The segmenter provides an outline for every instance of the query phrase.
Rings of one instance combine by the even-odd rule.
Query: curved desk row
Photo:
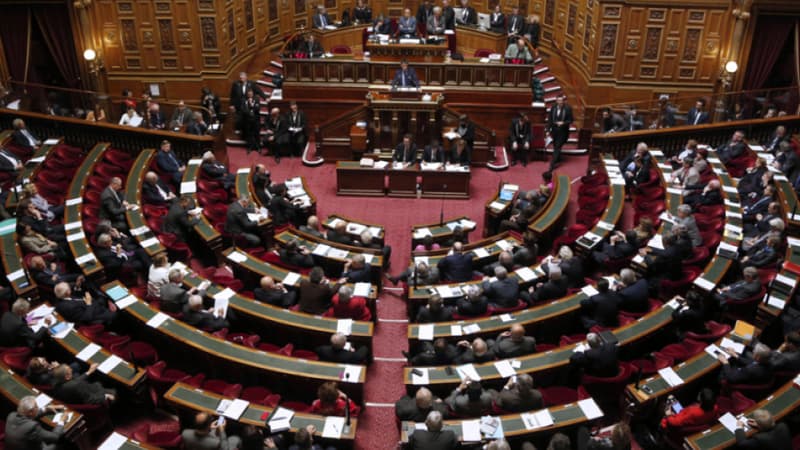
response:
[[[486,201],[484,209],[484,228],[483,233],[484,237],[490,236],[491,232],[497,230],[501,221],[508,218],[517,199],[519,194],[519,186],[513,184],[501,182],[495,195]]]
[[[24,265],[22,250],[18,242],[17,225],[17,220],[13,218],[0,222],[0,246],[2,246],[2,259],[4,272],[14,292],[17,297],[36,299],[39,294],[36,282],[28,270]]]
[[[329,229],[335,229],[340,220],[346,224],[346,232],[354,239],[360,239],[360,234],[364,231],[370,231],[374,242],[379,242],[383,245],[385,238],[385,234],[384,227],[381,225],[359,221],[357,221],[351,218],[335,214],[333,214],[328,216],[322,225]]]
[[[30,159],[26,161],[23,168],[19,173],[16,178],[14,190],[10,192],[6,200],[5,207],[7,211],[11,211],[17,207],[18,200],[22,193],[22,187],[26,184],[35,180],[39,173],[41,166],[54,149],[63,143],[63,138],[55,138],[43,142]],[[2,136],[0,136],[0,141],[2,141]]]
[[[605,154],[601,160],[604,169],[608,175],[608,182],[610,190],[606,208],[598,223],[575,241],[576,249],[585,255],[591,252],[598,244],[606,239],[613,232],[622,216],[624,210],[625,198],[625,184],[624,180],[619,173],[619,162],[609,154]]]
[[[556,231],[558,224],[565,218],[568,207],[571,190],[571,183],[569,177],[563,174],[560,174],[553,177],[553,188],[550,196],[546,204],[530,223],[528,229],[536,234],[541,241],[550,236]]]
[[[180,189],[180,194],[190,196],[198,206],[196,193],[198,176],[202,160],[198,159],[192,159],[187,162],[185,171],[184,172]],[[205,215],[201,215],[199,221],[194,228],[199,237],[207,244],[210,249],[216,253],[222,249],[222,238],[220,234],[209,221]]]
[[[141,207],[142,185],[145,175],[149,169],[155,155],[156,151],[152,149],[143,149],[135,159],[129,171],[125,186],[125,200],[130,204],[139,206],[139,208],[126,210],[126,219],[130,230],[130,234],[137,240],[140,245],[151,257],[159,253],[166,251],[166,249],[159,241],[155,232],[149,228],[144,218]]]
[[[461,216],[450,219],[427,224],[413,225],[411,231],[412,239],[411,244],[412,252],[415,247],[422,244],[426,236],[431,236],[433,242],[444,246],[444,244],[452,239],[454,231],[457,227],[461,227],[466,237],[470,232],[474,231],[476,227],[476,223],[472,221],[466,216]]]
[[[94,254],[88,239],[84,233],[82,222],[82,209],[83,197],[88,180],[93,174],[94,167],[102,158],[104,152],[109,147],[109,143],[98,143],[88,154],[76,172],[67,192],[65,210],[64,222],[68,243],[76,262],[80,267],[84,275],[88,278],[104,278],[103,266]]]
[[[362,398],[362,390],[366,375],[366,367],[320,362],[284,356],[247,347],[230,342],[193,327],[181,321],[173,319],[151,307],[142,300],[132,296],[124,286],[116,281],[103,286],[104,291],[113,298],[125,298],[132,297],[133,302],[121,309],[122,314],[134,320],[140,332],[144,333],[148,328],[167,343],[189,349],[198,354],[210,356],[216,361],[251,370],[258,375],[260,380],[267,378],[274,380],[281,378],[302,379],[315,386],[327,381],[343,381],[345,373],[353,374],[352,382],[343,383],[342,388],[358,401]]]

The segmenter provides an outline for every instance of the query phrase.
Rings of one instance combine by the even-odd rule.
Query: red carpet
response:
[[[496,191],[499,182],[511,182],[526,190],[537,187],[541,182],[541,173],[547,169],[548,162],[533,162],[526,168],[515,166],[504,172],[494,172],[486,168],[473,169],[470,188],[471,200],[400,199],[385,197],[336,197],[335,165],[330,163],[314,168],[303,166],[299,158],[283,158],[279,165],[271,158],[261,157],[254,153],[246,155],[244,149],[228,147],[231,172],[258,163],[266,164],[272,174],[272,180],[282,180],[294,176],[304,176],[317,200],[317,212],[321,219],[335,213],[368,222],[384,225],[386,232],[386,243],[393,248],[390,273],[398,273],[408,264],[411,248],[410,230],[412,225],[438,221],[442,207],[445,219],[465,215],[478,223],[478,229],[470,235],[477,240],[482,234],[485,203]],[[399,438],[394,416],[393,403],[403,395],[402,362],[384,361],[377,360],[369,367],[365,389],[365,402],[387,405],[367,405],[360,414],[355,449],[382,449],[395,448]],[[378,358],[402,358],[401,351],[407,349],[407,323],[386,321],[406,318],[405,305],[399,293],[384,290],[378,302],[378,322],[373,340],[374,355]],[[572,180],[585,174],[587,156],[567,156],[565,164],[559,167],[555,172],[568,174]],[[575,200],[577,189],[573,189],[566,226],[574,223]]]

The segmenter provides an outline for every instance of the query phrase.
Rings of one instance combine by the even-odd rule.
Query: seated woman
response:
[[[150,297],[159,298],[161,287],[167,284],[169,281],[168,277],[170,269],[170,264],[168,260],[167,254],[162,252],[153,257],[153,261],[148,271],[148,281],[147,292]]]
[[[62,261],[67,256],[61,247],[57,243],[34,231],[30,224],[21,224],[21,230],[20,244],[25,253],[33,253],[39,255],[43,255],[51,256]]]
[[[64,211],[64,205],[52,205],[43,197],[38,192],[37,185],[30,183],[24,186],[23,198],[28,198],[38,211],[40,211],[46,220],[50,222],[59,217],[63,217]]]
[[[675,401],[667,400],[664,416],[660,423],[661,430],[667,433],[681,427],[692,427],[706,425],[710,425],[715,422],[720,414],[716,404],[716,395],[710,388],[704,388],[698,394],[696,403],[685,407],[676,413],[673,408]]]
[[[428,251],[441,249],[440,248],[439,244],[435,243],[431,235],[426,235],[423,239],[422,243],[417,245],[414,249],[414,252]]]
[[[309,413],[330,416],[345,416],[348,403],[351,416],[357,416],[361,408],[352,401],[346,403],[345,398],[345,394],[339,390],[336,382],[328,382],[321,384],[317,391],[318,397],[312,404]]]

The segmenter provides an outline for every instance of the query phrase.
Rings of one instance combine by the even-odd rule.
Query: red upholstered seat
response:
[[[330,48],[331,53],[336,54],[341,54],[345,55],[348,54],[352,54],[352,51],[349,45],[335,45]]]
[[[256,346],[260,341],[260,336],[256,334],[238,333],[232,333],[227,336],[227,340],[248,347],[252,348],[256,348]]]
[[[293,411],[303,413],[310,411],[311,406],[305,403],[297,401],[285,401],[280,405]]]
[[[734,320],[752,321],[759,303],[760,303],[766,292],[766,290],[763,285],[759,293],[746,299],[733,301],[734,300],[729,300],[726,304],[726,309],[724,313],[724,317]]]
[[[756,402],[738,391],[732,391],[729,396],[719,396],[717,400],[717,406],[721,415],[729,412],[732,414],[737,415],[755,406]]]
[[[576,402],[578,399],[578,394],[577,390],[571,388],[560,386],[552,386],[538,389],[542,395],[544,406],[549,407],[557,405],[562,405],[567,403]]]
[[[578,396],[582,399],[591,396],[600,406],[604,410],[612,410],[619,405],[624,397],[623,392],[630,378],[634,371],[628,363],[620,362],[618,374],[612,377],[597,377],[584,374],[581,378],[580,384],[578,388]]]
[[[672,358],[675,363],[680,363],[702,351],[707,345],[707,343],[687,338],[678,343],[669,344],[656,353],[663,357]]]
[[[673,359],[662,354],[654,354],[652,359],[645,358],[628,361],[634,368],[637,371],[641,370],[641,375],[645,377],[653,375],[659,370],[667,367],[671,367],[674,363]]]
[[[681,278],[677,280],[662,279],[660,285],[659,291],[661,298],[667,299],[680,294],[684,294],[694,280],[702,271],[701,269],[690,267],[684,267]]]
[[[714,321],[707,321],[706,326],[708,333],[702,334],[691,332],[686,332],[686,337],[699,341],[713,342],[721,338],[729,333],[731,329],[731,325],[719,323]]]
[[[771,393],[772,393],[774,382],[774,378],[762,384],[732,384],[723,379],[721,385],[721,392],[726,393],[735,392],[739,392],[749,398],[757,401],[762,399]]]
[[[19,374],[23,374],[27,371],[28,364],[31,358],[31,349],[26,347],[19,347],[17,351],[10,351],[2,354],[3,363]]]
[[[649,307],[647,312],[640,312],[620,311],[619,314],[625,316],[632,318],[637,319],[662,306],[662,302],[658,299],[650,298],[648,301]]]
[[[100,431],[103,431],[111,425],[108,405],[104,403],[102,404],[65,404],[65,407],[83,415],[84,420],[90,432],[99,434]]]
[[[179,421],[171,421],[164,423],[145,424],[135,431],[132,438],[144,443],[161,448],[180,448],[182,440]]]
[[[319,359],[318,355],[314,352],[308,350],[298,349],[293,351],[291,356],[308,360],[313,361],[318,361]]]
[[[503,308],[499,307],[489,306],[490,314],[491,315],[501,314],[508,313],[521,310],[526,308],[527,304],[523,300],[519,299],[516,306]]]
[[[482,58],[486,57],[495,52],[491,49],[481,48],[474,51],[474,57],[478,58]]]
[[[141,341],[130,341],[132,342],[117,344],[109,348],[113,353],[138,365],[155,364],[159,359],[158,354],[155,348],[149,343]]]
[[[567,335],[563,335],[560,337],[559,346],[565,346],[572,345],[585,340],[587,334],[583,333],[581,334]]]
[[[703,246],[693,247],[691,256],[682,262],[684,266],[703,266],[707,262],[710,257],[710,252],[707,247]]]
[[[215,379],[208,379],[202,385],[203,389],[228,397],[238,398],[242,390],[242,384],[232,384],[223,380]]]

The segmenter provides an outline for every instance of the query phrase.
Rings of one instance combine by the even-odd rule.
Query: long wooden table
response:
[[[424,224],[413,225],[411,231],[412,238],[411,243],[412,253],[416,246],[422,244],[426,235],[430,235],[434,243],[442,245],[452,239],[454,231],[456,227],[461,227],[465,237],[468,237],[470,232],[474,231],[477,224],[469,219],[467,216],[460,216],[445,220]]]
[[[166,248],[160,243],[155,232],[149,228],[144,218],[141,207],[142,185],[146,173],[149,169],[151,163],[157,152],[152,149],[143,149],[134,161],[129,171],[126,181],[125,196],[125,200],[130,204],[139,206],[139,208],[131,209],[126,211],[126,219],[129,226],[130,233],[150,256],[166,251]]]
[[[164,395],[164,399],[179,407],[194,412],[204,412],[215,416],[217,407],[222,399],[234,400],[234,398],[222,396],[216,393],[196,388],[181,382],[177,382]],[[316,426],[315,442],[322,440],[321,435],[326,420],[325,416],[296,412],[290,423],[291,427],[289,432],[293,433],[310,425]],[[274,409],[266,406],[250,403],[244,411],[238,422],[264,429],[265,423],[264,417],[270,417]],[[352,418],[349,432],[344,434],[337,440],[324,439],[325,443],[329,441],[338,445],[344,445],[351,446],[357,429],[358,422],[357,418]]]
[[[14,292],[17,297],[34,299],[38,298],[38,291],[36,282],[27,269],[23,264],[23,260],[22,251],[18,242],[17,225],[16,219],[8,219],[0,223],[0,244],[2,247],[2,260],[4,272]]]
[[[194,227],[195,230],[200,237],[214,253],[219,252],[222,248],[222,238],[220,234],[209,221],[205,215],[201,215],[198,222]],[[197,205],[197,197],[196,192],[200,166],[203,160],[197,159],[192,159],[187,162],[185,171],[183,175],[180,192],[181,194],[190,196]]]
[[[260,379],[265,378],[277,383],[280,379],[287,383],[299,378],[308,383],[311,389],[315,389],[320,384],[327,381],[342,381],[344,372],[348,365],[313,361],[270,353],[247,347],[230,342],[193,327],[181,321],[168,318],[156,328],[146,324],[158,314],[163,314],[151,307],[141,299],[136,298],[132,304],[121,310],[123,315],[134,320],[141,333],[148,331],[154,334],[170,345],[176,345],[201,355],[210,357],[217,362],[253,371]],[[363,395],[362,390],[366,375],[366,366],[355,366],[361,368],[359,376],[351,381],[341,383],[340,388],[350,394],[356,401],[360,401]],[[113,288],[125,297],[132,295],[120,282],[112,282],[103,286],[103,290],[108,294]]]
[[[43,142],[33,155],[25,164],[23,168],[16,177],[14,191],[10,192],[6,199],[5,207],[7,211],[11,211],[15,209],[22,192],[22,186],[35,180],[41,167],[41,163],[49,156],[54,149],[63,143],[63,138],[53,138],[58,142],[54,144]],[[4,141],[2,135],[0,135],[0,142]]]
[[[553,179],[553,188],[550,196],[546,204],[531,222],[527,228],[535,233],[541,240],[549,236],[556,231],[558,224],[562,221],[566,214],[570,197],[571,185],[569,177],[564,174],[558,174]]]
[[[469,168],[463,168],[456,165],[454,170],[447,169],[439,171],[427,170],[419,170],[422,178],[421,184],[422,194],[422,198],[469,198],[471,173]]]
[[[337,195],[374,196],[383,196],[385,193],[385,170],[371,167],[361,167],[359,162],[349,161],[337,161],[336,173],[337,181]]]

